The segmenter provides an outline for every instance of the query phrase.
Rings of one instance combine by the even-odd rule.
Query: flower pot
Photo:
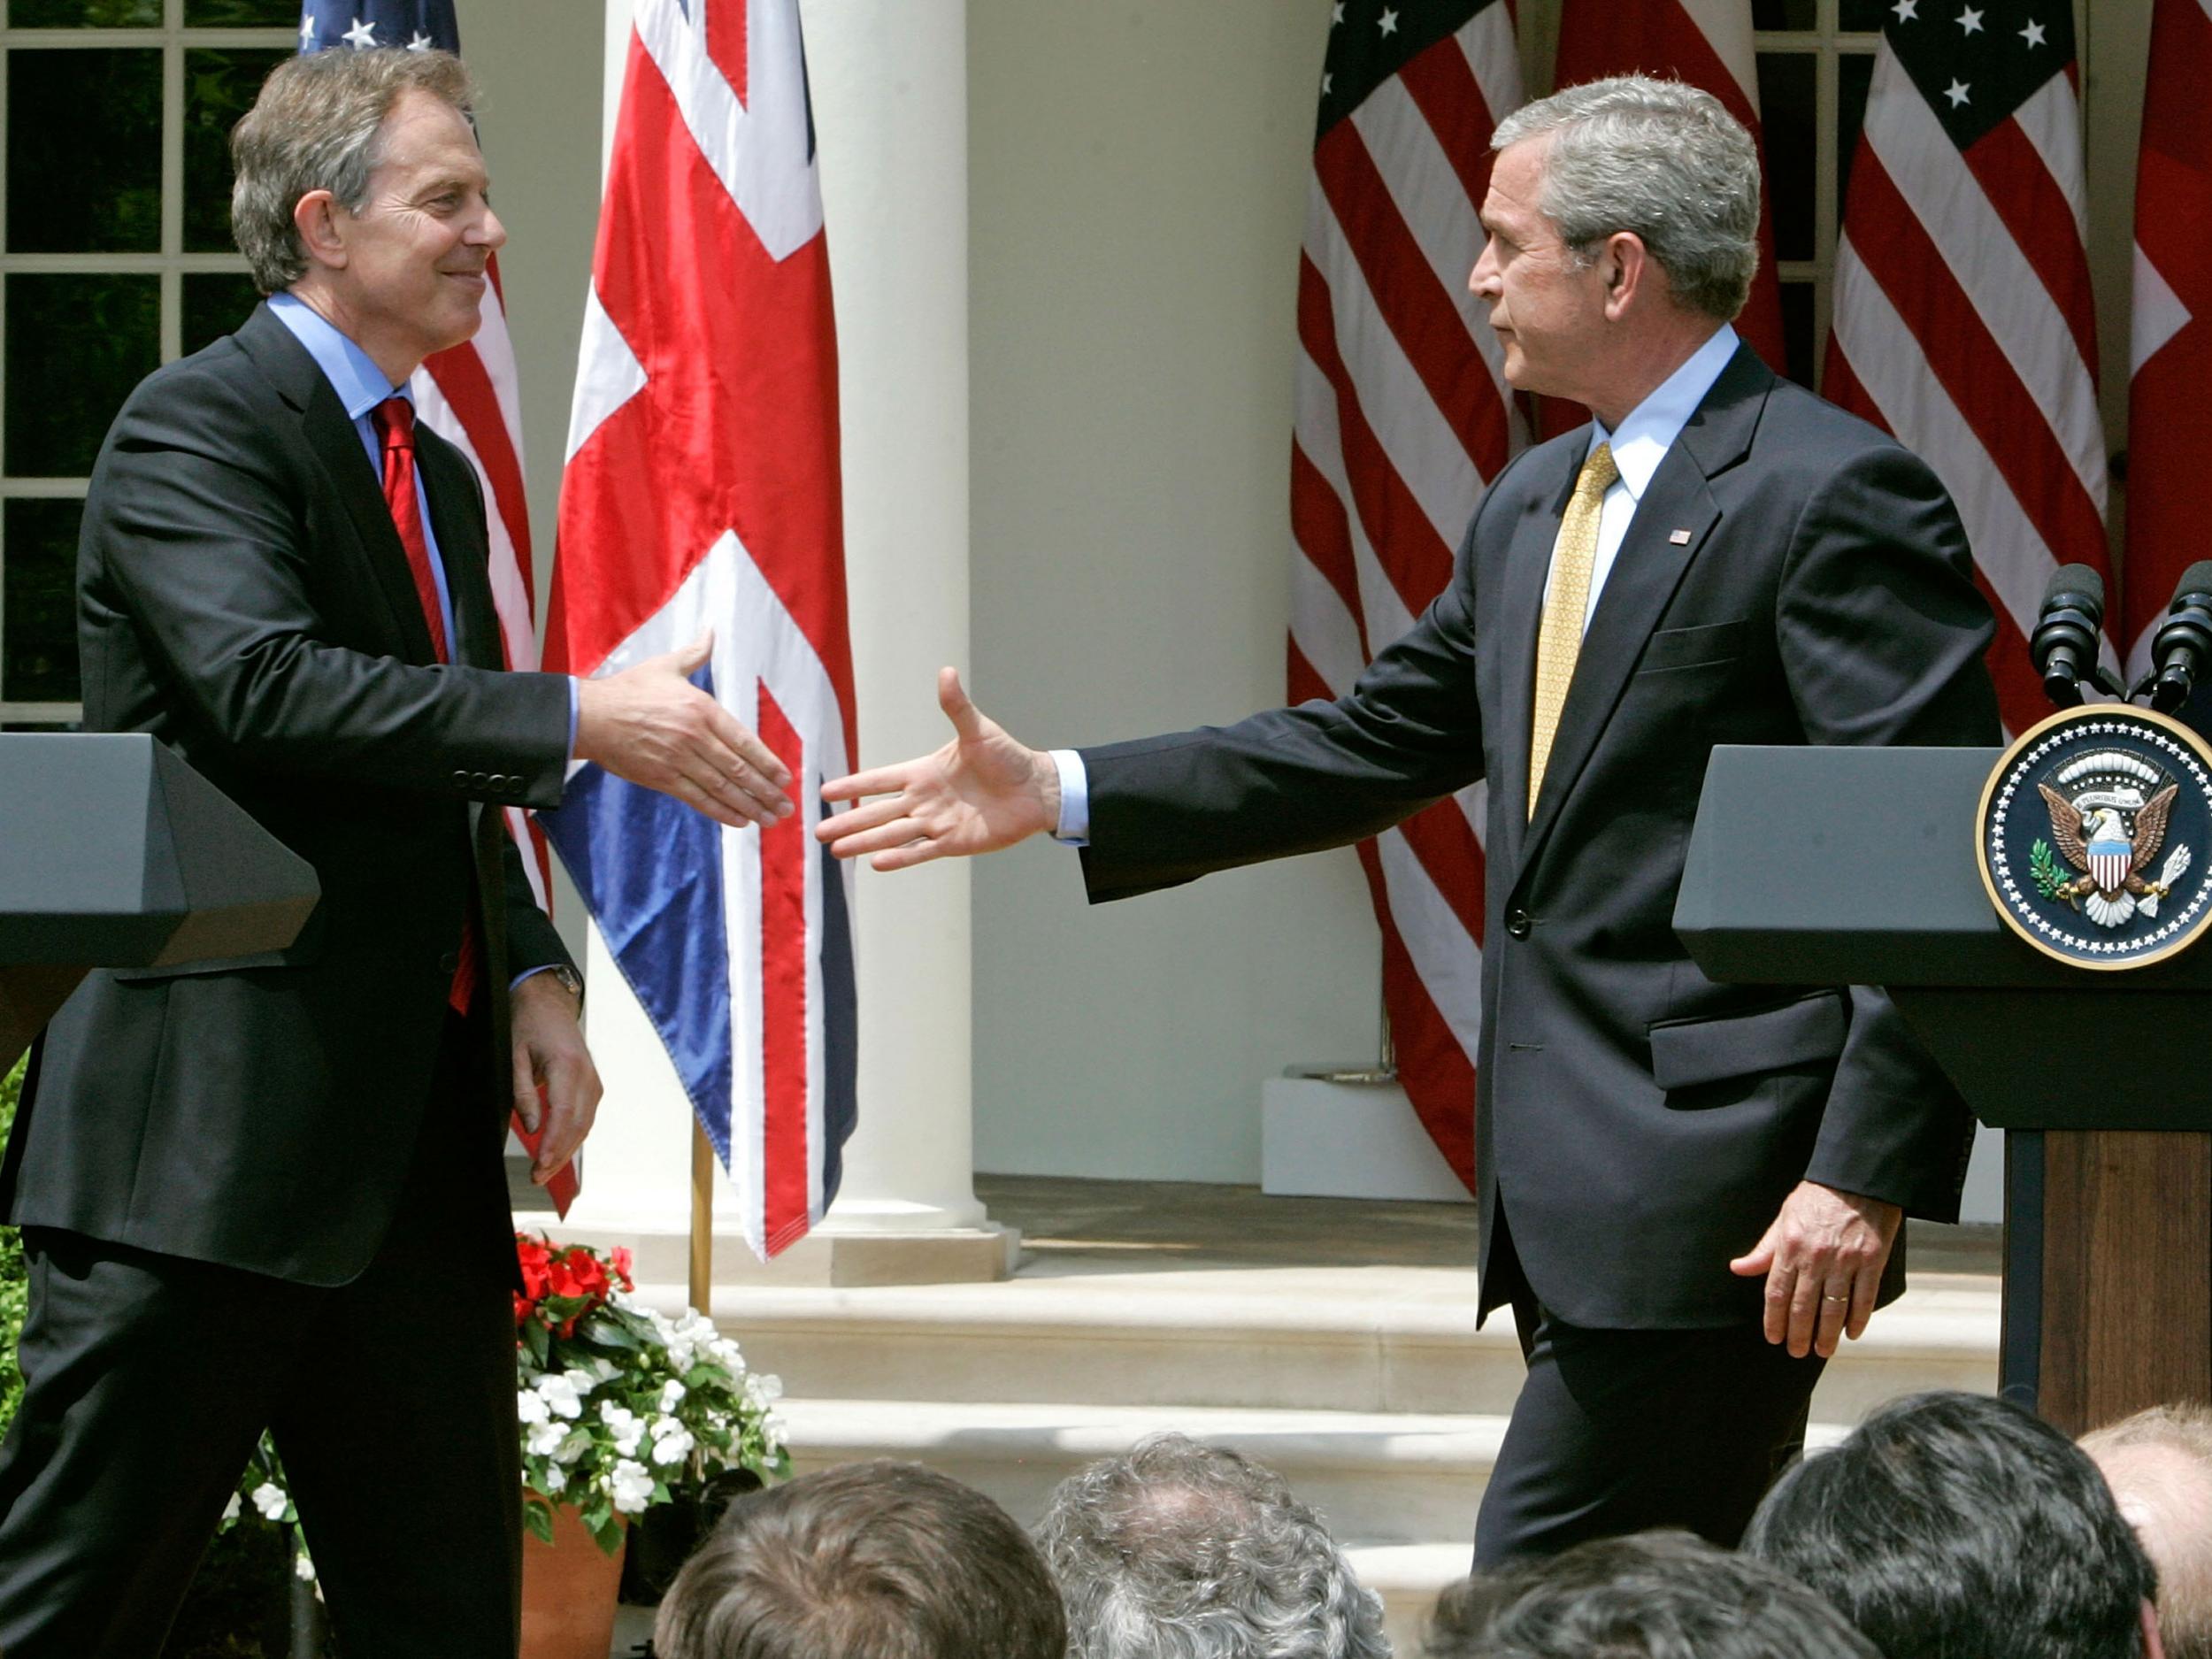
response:
[[[610,1555],[603,1552],[572,1507],[559,1504],[553,1509],[554,1541],[549,1546],[525,1533],[520,1659],[607,1659],[612,1640],[624,1553]]]

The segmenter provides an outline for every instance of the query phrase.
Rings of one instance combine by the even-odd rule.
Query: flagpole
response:
[[[688,1305],[711,1317],[713,1233],[712,1227],[714,1154],[704,1130],[695,1116],[692,1120],[692,1141],[688,1274]]]

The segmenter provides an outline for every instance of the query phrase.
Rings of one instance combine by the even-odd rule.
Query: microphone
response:
[[[2160,626],[2152,641],[2152,707],[2158,711],[2172,713],[2189,699],[2197,675],[2212,658],[2212,559],[2193,564],[2184,572],[2170,605],[2168,619]]]
[[[2049,580],[2030,644],[2032,661],[2041,678],[2047,696],[2058,707],[2070,707],[2083,703],[2082,679],[2099,684],[2098,651],[2105,603],[2105,585],[2096,571],[2084,564],[2061,565]],[[2212,575],[2212,562],[2206,563],[2206,571]]]

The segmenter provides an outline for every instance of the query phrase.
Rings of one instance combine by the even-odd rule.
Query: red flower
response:
[[[628,1248],[618,1246],[611,1252],[611,1263],[614,1275],[621,1280],[621,1288],[626,1292],[634,1290],[634,1254]]]

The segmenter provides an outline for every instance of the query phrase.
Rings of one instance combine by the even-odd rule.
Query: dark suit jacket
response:
[[[531,895],[496,805],[558,802],[566,757],[570,691],[561,676],[502,672],[480,489],[459,452],[419,427],[419,463],[455,611],[454,664],[438,665],[402,545],[356,429],[313,358],[265,306],[234,335],[157,373],[135,389],[111,430],[92,476],[79,555],[80,626],[86,728],[157,735],[317,869],[324,896],[298,940],[283,952],[156,970],[95,972],[49,1027],[0,1177],[8,1219],[314,1284],[342,1284],[362,1271],[392,1222],[431,1086],[465,916],[476,906],[487,958],[480,987],[489,1047],[478,1076],[483,1141],[494,1168],[508,1107],[505,987],[513,973],[568,959]]]
[[[1717,1325],[1755,1314],[1763,1286],[1729,1274],[1801,1178],[1893,1202],[1919,1217],[1955,1219],[1972,1120],[1881,993],[1862,987],[1726,986],[1708,981],[1688,959],[1671,921],[1709,750],[1717,743],[1989,744],[2000,728],[1982,654],[1993,632],[1955,510],[1926,465],[1876,430],[1773,376],[1742,348],[1682,432],[1642,498],[1591,621],[1532,819],[1526,801],[1535,640],[1551,546],[1591,435],[1588,427],[1525,451],[1502,472],[1477,508],[1448,588],[1340,701],[1264,713],[1238,725],[1085,751],[1092,807],[1086,876],[1093,900],[1116,899],[1242,863],[1341,844],[1372,833],[1481,777],[1490,780],[1477,1133],[1485,1314],[1512,1294],[1512,1258],[1539,1299],[1570,1324],[1612,1328]],[[1837,802],[1839,833],[1880,833],[1878,803]],[[1502,1204],[1513,1250],[1494,1250]],[[1884,1290],[1901,1289],[1901,1255]]]

